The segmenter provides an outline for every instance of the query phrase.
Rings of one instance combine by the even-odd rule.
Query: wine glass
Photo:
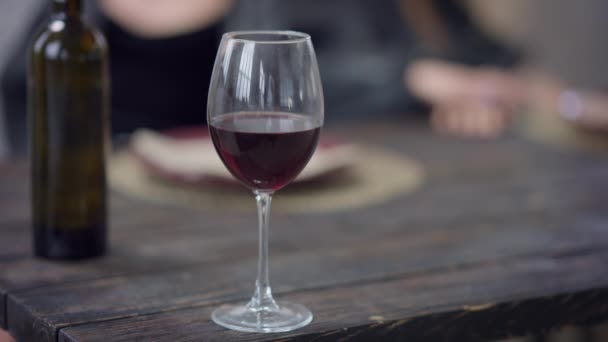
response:
[[[232,175],[253,192],[257,202],[259,221],[259,254],[258,273],[253,296],[248,303],[240,305],[225,305],[218,308],[212,313],[213,322],[230,329],[251,332],[286,332],[305,326],[312,321],[313,314],[302,305],[286,302],[276,302],[273,298],[269,281],[268,260],[268,235],[271,200],[274,192],[280,190],[294,179],[308,163],[316,148],[324,118],[324,102],[321,82],[314,50],[309,34],[291,31],[243,31],[223,34],[212,75],[208,100],[208,124],[213,143],[222,161]]]

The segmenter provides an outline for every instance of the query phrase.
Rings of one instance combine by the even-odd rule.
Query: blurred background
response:
[[[293,29],[311,33],[316,47],[325,88],[327,120],[370,119],[380,116],[406,116],[429,121],[437,133],[466,137],[491,138],[500,136],[508,127],[514,113],[533,108],[534,112],[557,112],[570,109],[581,101],[592,109],[588,119],[576,123],[593,127],[607,127],[604,111],[608,102],[603,94],[608,82],[608,70],[602,66],[608,55],[608,46],[601,40],[608,23],[602,16],[608,9],[608,4],[601,0],[570,1],[566,0],[454,0],[436,1],[414,0],[386,0],[378,2],[337,0],[289,1],[264,0],[248,1],[216,0],[147,1],[87,0],[87,15],[107,36],[111,50],[113,101],[113,130],[114,134],[129,133],[141,127],[160,129],[204,123],[207,86],[221,32],[232,30],[261,29]],[[0,157],[24,155],[26,148],[26,68],[28,39],[48,15],[48,3],[32,0],[3,0],[0,6],[0,70],[2,81],[0,96]],[[576,89],[575,95],[563,98],[565,90]],[[567,112],[566,117],[578,114]]]

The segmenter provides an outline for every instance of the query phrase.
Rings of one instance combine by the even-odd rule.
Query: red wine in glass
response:
[[[224,114],[216,117],[209,123],[210,133],[215,147],[221,159],[230,172],[246,186],[255,190],[277,191],[292,181],[304,168],[314,153],[319,139],[321,124],[308,116],[279,112],[239,112]]]

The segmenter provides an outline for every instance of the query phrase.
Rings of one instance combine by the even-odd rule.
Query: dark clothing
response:
[[[105,32],[110,48],[112,83],[112,128],[114,133],[130,132],[140,127],[157,129],[204,123],[206,115],[206,101],[211,71],[222,31],[262,29],[290,29],[310,33],[317,53],[324,90],[327,120],[362,118],[381,115],[411,112],[417,101],[404,90],[403,73],[407,64],[417,58],[431,56],[422,46],[402,18],[397,0],[370,1],[366,0],[259,0],[238,2],[232,13],[219,25],[196,32],[167,39],[141,39],[128,33],[110,21],[98,15],[98,26]],[[445,56],[433,56],[471,64],[493,64],[506,65],[514,63],[514,54],[486,37],[477,30],[457,0],[436,0],[436,5],[450,32],[450,39],[458,42]],[[25,104],[26,44],[14,56],[4,75],[2,89],[5,95],[10,139],[13,146],[22,151],[25,134]]]
[[[200,125],[206,123],[206,102],[210,78],[220,35],[219,27],[213,27],[206,30],[172,38],[151,40],[141,39],[127,33],[111,22],[107,22],[103,27],[110,46],[110,52],[112,83],[112,129],[114,133],[130,132],[142,126],[154,129],[159,129],[175,126]]]

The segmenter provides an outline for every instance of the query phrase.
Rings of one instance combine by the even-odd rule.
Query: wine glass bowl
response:
[[[273,298],[268,275],[268,230],[272,195],[295,179],[311,158],[316,148],[324,118],[323,93],[314,49],[309,35],[291,31],[244,31],[224,34],[216,58],[209,92],[207,117],[211,138],[222,161],[231,174],[254,193],[257,201],[259,221],[259,254],[258,273],[253,298],[245,305],[225,305],[215,310],[212,315],[213,321],[229,329],[253,332],[281,332],[290,331],[309,324],[313,317],[311,312],[302,305],[284,302],[276,302]]]
[[[319,138],[320,128],[303,115],[280,113],[238,113],[221,116],[210,124],[210,132],[217,150],[222,160],[233,175],[252,190],[277,191],[293,180],[305,167],[315,150]]]

